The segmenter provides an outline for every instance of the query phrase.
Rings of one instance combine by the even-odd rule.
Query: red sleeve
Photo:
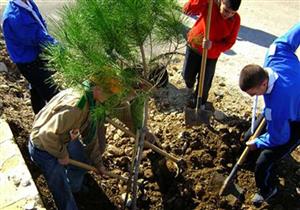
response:
[[[225,52],[225,51],[230,49],[234,44],[237,38],[240,27],[240,17],[237,13],[236,15],[233,26],[232,31],[229,36],[225,37],[222,41],[218,42],[213,42],[212,45],[213,45],[212,47],[217,51],[221,52]]]
[[[190,0],[184,5],[183,10],[183,12],[187,15],[198,15],[207,7],[208,3],[208,1],[206,0]]]

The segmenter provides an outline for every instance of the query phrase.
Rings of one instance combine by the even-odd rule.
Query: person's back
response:
[[[3,14],[3,33],[7,49],[10,57],[17,66],[20,71],[30,84],[30,88],[32,107],[35,114],[37,114],[43,107],[58,91],[58,87],[52,79],[53,72],[48,69],[47,64],[47,60],[41,58],[41,54],[45,46],[49,44],[57,44],[56,40],[48,34],[46,24],[33,0],[9,0]]]
[[[37,7],[33,1],[27,1],[30,3],[26,4],[24,2],[19,0],[20,1],[9,1],[4,11],[2,19],[3,23],[3,33],[6,44],[9,54],[11,58],[14,63],[26,63],[34,61],[39,55],[42,51],[43,44],[51,43],[55,43],[55,40],[50,36],[46,30],[46,25]],[[40,23],[35,19],[30,10],[31,9],[34,11],[40,20]],[[26,5],[23,7],[22,7],[17,4],[19,2]],[[29,7],[24,8],[27,4]]]
[[[300,23],[298,23],[286,34],[276,39],[269,49],[267,53],[264,65],[265,68],[270,69],[278,75],[276,82],[273,87],[271,92],[264,94],[264,98],[266,105],[265,110],[270,110],[272,113],[273,122],[271,124],[275,126],[270,126],[269,131],[273,136],[274,140],[277,142],[283,142],[288,140],[289,137],[283,138],[284,135],[278,135],[279,131],[277,131],[278,125],[283,125],[289,121],[300,121],[300,91],[293,91],[296,90],[300,90],[300,61],[295,53],[300,43]],[[285,133],[282,127],[281,133]]]

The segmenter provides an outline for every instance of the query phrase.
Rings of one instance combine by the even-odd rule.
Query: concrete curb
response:
[[[3,119],[0,119],[0,210],[17,210],[21,209],[26,210],[45,210],[37,189],[25,162],[17,145],[14,141],[13,135],[9,126]]]

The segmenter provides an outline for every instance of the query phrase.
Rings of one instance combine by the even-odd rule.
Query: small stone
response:
[[[8,72],[8,70],[6,66],[3,62],[0,62],[0,72]]]
[[[109,145],[107,148],[107,152],[115,156],[122,156],[123,155],[123,151],[119,148],[116,147],[112,145]]]
[[[24,206],[24,210],[32,210],[36,209],[35,206],[35,202],[33,201],[28,203]]]
[[[153,174],[151,169],[146,169],[144,172],[144,177],[148,179],[154,176],[153,175]]]
[[[127,201],[125,205],[127,206],[125,207],[130,207],[132,204],[132,200],[130,194],[128,194]],[[121,196],[122,200],[125,201],[126,197],[126,193],[123,193]]]
[[[30,180],[22,180],[21,185],[24,187],[30,186],[31,184]]]
[[[231,206],[235,206],[238,201],[238,198],[230,194],[230,195],[227,196],[227,200],[229,205]]]

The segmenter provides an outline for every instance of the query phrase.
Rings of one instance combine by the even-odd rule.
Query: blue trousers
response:
[[[260,154],[256,162],[255,173],[255,177],[256,185],[260,192],[263,196],[268,194],[275,183],[274,164],[276,162],[283,158],[287,155],[291,153],[300,143],[300,136],[299,132],[300,126],[300,122],[292,122],[290,123],[291,129],[291,135],[290,139],[286,144],[282,145],[272,148],[263,149]]]
[[[197,97],[198,86],[199,80],[199,74],[201,67],[202,58],[201,54],[200,54],[196,52],[188,46],[187,46],[186,50],[184,66],[183,67],[183,71],[182,75],[187,87],[190,88],[194,88],[195,83],[197,78],[197,86],[195,92],[195,100]],[[211,88],[213,77],[214,77],[217,60],[218,59],[207,59],[206,64],[205,74],[204,81],[203,88],[202,100],[202,104],[206,104],[208,96],[210,88]]]
[[[78,209],[72,193],[80,191],[83,182],[84,176],[87,172],[87,171],[77,167],[73,166],[64,166],[58,163],[58,159],[48,153],[37,148],[33,145],[32,141],[29,141],[28,147],[31,158],[38,166],[42,171],[44,175],[48,185],[49,189],[52,193],[56,204],[59,210],[76,210]],[[70,158],[83,162],[87,163],[88,161],[83,149],[83,146],[80,141],[74,140],[76,141],[71,141],[68,145],[68,150]]]

